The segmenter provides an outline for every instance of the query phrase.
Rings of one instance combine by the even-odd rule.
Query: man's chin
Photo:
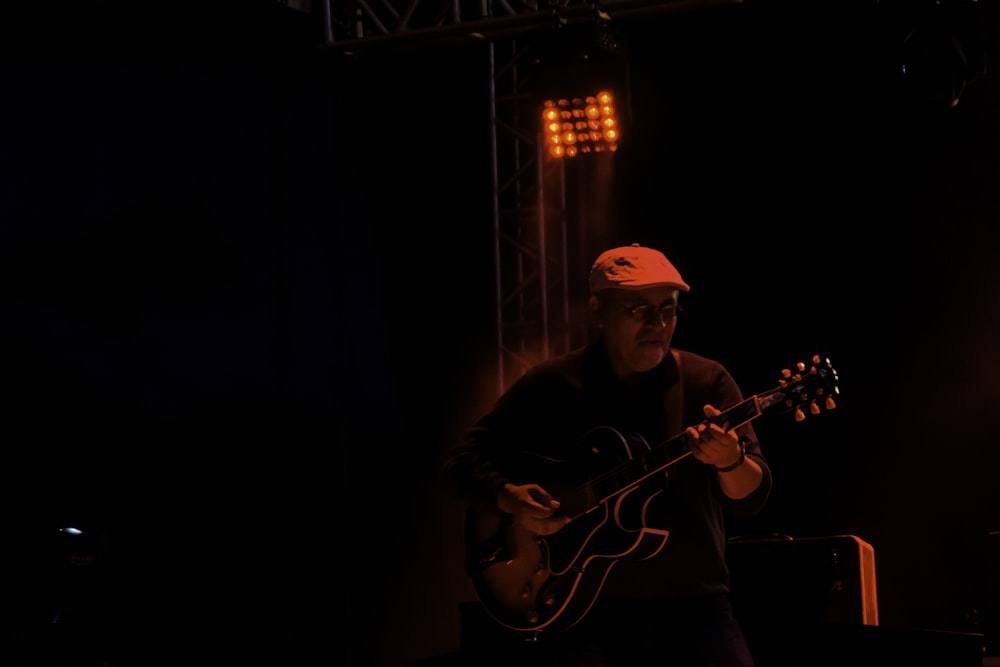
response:
[[[661,363],[666,353],[665,350],[661,344],[642,344],[634,358],[633,367],[636,372],[645,372],[651,370]]]

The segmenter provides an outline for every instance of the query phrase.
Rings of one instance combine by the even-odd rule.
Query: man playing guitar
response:
[[[586,346],[532,368],[503,394],[491,411],[480,418],[449,453],[444,470],[470,508],[466,529],[467,567],[485,609],[513,640],[477,648],[473,664],[602,665],[662,665],[752,667],[753,659],[730,604],[724,515],[750,516],[761,510],[772,488],[771,473],[750,421],[770,403],[787,403],[785,390],[776,397],[745,399],[735,380],[718,361],[670,346],[681,309],[679,296],[690,289],[672,263],[656,249],[634,245],[607,250],[594,261],[589,278],[589,311],[596,335]]]

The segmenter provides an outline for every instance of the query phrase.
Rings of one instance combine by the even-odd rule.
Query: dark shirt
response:
[[[771,474],[750,422],[737,428],[748,453],[763,468],[762,484],[746,498],[736,500],[723,495],[715,469],[684,453],[682,430],[705,420],[702,406],[709,404],[724,410],[744,400],[736,381],[719,362],[679,349],[642,377],[638,389],[627,388],[614,376],[604,346],[597,342],[532,368],[502,395],[492,410],[475,423],[446,458],[445,472],[458,491],[469,499],[495,505],[495,490],[505,482],[540,484],[562,501],[558,488],[577,489],[583,480],[602,490],[620,485],[628,491],[620,508],[628,526],[624,529],[610,521],[601,532],[612,532],[622,553],[638,542],[634,529],[644,526],[670,532],[656,556],[643,560],[630,556],[615,558],[600,595],[654,598],[685,598],[729,591],[729,575],[725,559],[725,513],[748,517],[760,511],[771,490]],[[594,539],[583,544],[603,555],[604,544]],[[637,462],[652,462],[652,475],[647,469],[630,467]],[[600,472],[610,469],[625,477],[609,479]],[[572,514],[578,503],[569,500],[562,508]],[[551,537],[554,541],[575,522]]]

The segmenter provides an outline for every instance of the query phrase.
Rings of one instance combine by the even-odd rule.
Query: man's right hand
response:
[[[535,535],[543,536],[555,533],[570,521],[569,517],[555,514],[561,503],[540,486],[535,484],[517,485],[507,483],[499,490],[497,498],[498,507],[501,511],[512,515],[513,521]]]

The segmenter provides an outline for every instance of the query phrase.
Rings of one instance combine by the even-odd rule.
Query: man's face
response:
[[[676,323],[678,289],[666,285],[636,290],[611,290],[601,293],[597,300],[595,312],[597,324],[603,331],[603,336],[613,368],[618,376],[623,379],[632,374],[648,371],[660,363],[668,352]]]

